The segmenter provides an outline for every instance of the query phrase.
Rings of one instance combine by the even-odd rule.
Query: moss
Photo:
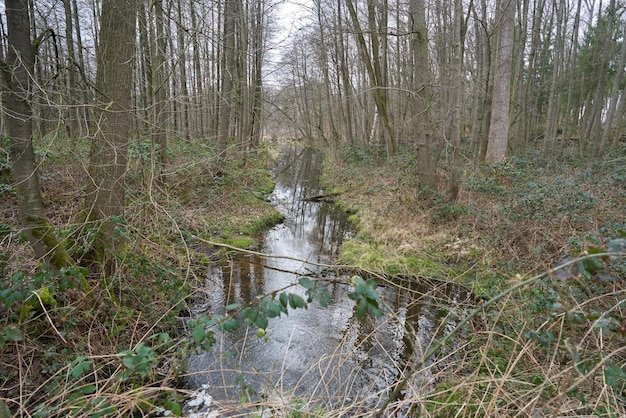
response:
[[[456,265],[449,265],[443,261],[428,257],[424,254],[398,253],[388,246],[374,244],[356,239],[351,239],[344,242],[341,249],[341,263],[346,264],[392,276],[431,278],[441,280],[449,280],[458,276],[461,269]]]
[[[246,235],[240,236],[233,236],[222,238],[215,240],[216,242],[230,245],[231,246],[244,249],[251,248],[255,246],[258,241],[253,238]]]
[[[273,208],[273,210],[269,211],[261,216],[251,220],[247,221],[240,230],[242,234],[256,235],[264,232],[266,229],[284,221],[284,215],[283,215]]]
[[[38,217],[26,218],[26,222],[30,227],[30,232],[34,240],[38,241],[44,248],[49,257],[50,263],[58,269],[71,267],[76,264],[65,247],[58,239],[53,226],[45,219]],[[83,275],[78,275],[76,278],[79,288],[86,294],[92,294],[93,289],[87,280]]]

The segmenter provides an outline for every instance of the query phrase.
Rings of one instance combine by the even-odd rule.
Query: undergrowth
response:
[[[328,160],[325,183],[337,191],[339,204],[352,212],[359,233],[343,244],[343,262],[371,269],[389,277],[453,281],[472,290],[477,306],[466,333],[452,357],[440,354],[416,360],[413,372],[432,372],[432,386],[425,388],[408,379],[403,402],[413,402],[412,413],[416,416],[593,416],[616,417],[625,415],[626,373],[626,319],[625,256],[626,220],[624,209],[626,194],[626,150],[622,147],[600,161],[589,161],[567,152],[557,160],[533,150],[492,166],[465,166],[459,199],[452,203],[443,193],[418,187],[416,161],[411,154],[402,154],[387,162],[377,151],[342,149]],[[445,173],[441,171],[439,190],[445,190]],[[600,255],[606,251],[614,256]]]
[[[408,357],[394,360],[400,374],[395,385],[373,393],[386,401],[386,414],[412,416],[625,416],[626,382],[625,248],[626,224],[624,213],[626,155],[623,148],[594,165],[566,155],[557,162],[532,151],[491,167],[465,167],[459,201],[453,202],[437,190],[423,190],[417,180],[417,163],[411,154],[403,153],[386,162],[379,149],[348,148],[328,159],[325,182],[355,223],[356,235],[345,242],[341,261],[387,278],[401,278],[409,289],[424,277],[444,289],[450,282],[472,291],[473,300],[448,302],[434,289],[417,291],[420,312],[395,312],[392,301],[381,298],[376,281],[352,277],[354,312],[364,336],[356,347],[375,345],[385,354],[389,340],[376,340],[376,329],[385,321],[399,321]],[[305,288],[304,296],[285,291],[259,296],[251,305],[230,304],[223,315],[189,316],[194,287],[217,251],[204,245],[207,241],[254,247],[255,235],[280,218],[266,200],[273,186],[267,170],[268,152],[262,148],[244,164],[237,157],[217,165],[213,148],[204,144],[172,140],[170,153],[175,159],[163,166],[154,165],[154,149],[148,140],[138,140],[130,149],[127,213],[116,225],[123,242],[114,274],[104,279],[80,267],[56,271],[35,259],[20,231],[8,160],[0,153],[0,185],[2,220],[0,238],[0,397],[15,415],[39,417],[70,416],[149,416],[159,410],[181,416],[189,392],[178,386],[191,352],[214,347],[217,332],[227,332],[241,325],[252,326],[263,339],[269,320],[314,302],[328,307],[331,295],[314,280],[303,278],[295,285]],[[77,220],[87,144],[51,136],[37,144],[47,214],[78,261],[90,245]],[[376,414],[367,403],[345,398],[345,409],[331,409],[288,393],[252,402],[250,388],[241,380],[242,404],[224,414],[272,416],[347,416],[361,410],[361,417]],[[84,295],[74,283],[85,275],[94,287],[94,295]],[[421,324],[422,310],[436,312],[439,323]],[[415,327],[435,328],[426,339]],[[413,315],[416,323],[402,322],[402,315]],[[443,172],[439,190],[445,190]],[[325,366],[321,359],[311,367]]]
[[[79,266],[58,271],[35,259],[19,227],[16,196],[13,188],[5,140],[0,157],[0,189],[2,221],[0,225],[0,358],[0,397],[14,415],[38,417],[71,416],[144,416],[161,407],[179,414],[185,399],[184,393],[176,389],[189,352],[197,348],[199,343],[182,331],[183,322],[188,316],[194,288],[216,249],[194,242],[193,235],[249,246],[256,245],[255,235],[280,218],[275,209],[265,200],[274,187],[268,170],[270,158],[266,149],[262,148],[246,159],[232,158],[217,168],[214,150],[201,142],[186,142],[172,137],[168,151],[171,162],[161,166],[154,164],[156,152],[149,139],[138,139],[130,145],[127,178],[127,205],[124,217],[116,221],[116,232],[123,245],[116,257],[116,268],[112,275],[103,278]],[[90,245],[90,236],[78,221],[82,186],[87,179],[83,166],[89,143],[52,135],[36,142],[46,213],[75,260],[80,261]],[[94,288],[94,295],[86,295],[75,287],[79,277],[87,277]]]

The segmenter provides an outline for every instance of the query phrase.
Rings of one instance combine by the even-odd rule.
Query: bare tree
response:
[[[366,33],[363,29],[353,0],[347,0],[346,2],[353,27],[357,45],[360,53],[361,59],[367,71],[367,74],[370,81],[377,112],[375,116],[382,120],[384,136],[384,142],[388,158],[396,153],[396,143],[395,132],[391,118],[388,109],[388,104],[386,100],[386,90],[387,86],[383,77],[383,64],[381,61],[379,36],[378,37],[379,28],[375,16],[375,6],[373,0],[368,0],[368,23],[369,27],[367,32],[370,36],[370,47],[369,49],[364,34]]]

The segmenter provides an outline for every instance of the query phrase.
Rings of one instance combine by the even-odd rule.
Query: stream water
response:
[[[239,402],[243,393],[251,400],[304,399],[327,410],[345,410],[345,416],[354,416],[376,407],[389,393],[418,352],[428,344],[435,332],[443,332],[454,325],[448,310],[443,308],[436,294],[444,294],[448,306],[466,297],[459,289],[448,287],[438,292],[419,286],[401,290],[392,286],[379,286],[378,291],[384,301],[386,315],[382,319],[358,321],[355,316],[354,303],[347,295],[351,290],[348,277],[328,276],[329,272],[299,259],[317,263],[332,263],[343,240],[352,234],[346,215],[330,203],[309,199],[324,194],[319,182],[322,160],[322,155],[314,150],[293,145],[285,147],[283,157],[275,170],[276,187],[270,201],[285,215],[285,221],[265,233],[261,252],[290,258],[263,258],[253,255],[236,255],[222,265],[210,269],[205,283],[206,299],[197,312],[224,313],[227,305],[234,303],[245,305],[255,301],[257,296],[282,291],[304,295],[306,290],[297,284],[301,274],[329,280],[326,285],[332,297],[331,305],[324,309],[314,302],[305,309],[289,310],[289,314],[270,320],[266,338],[257,338],[257,328],[242,326],[234,331],[220,335],[213,351],[197,354],[190,361],[189,387],[203,388],[222,409]],[[414,391],[427,391],[431,375],[425,372],[417,375],[411,386]]]

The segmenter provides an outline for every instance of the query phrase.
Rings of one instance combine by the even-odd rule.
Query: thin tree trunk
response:
[[[560,102],[557,97],[558,93],[558,86],[561,80],[564,52],[564,35],[565,29],[564,24],[566,9],[565,11],[566,3],[564,0],[554,1],[554,8],[559,8],[556,10],[557,18],[557,30],[555,42],[555,50],[553,58],[553,67],[548,102],[548,108],[546,122],[546,129],[542,146],[542,152],[551,151],[555,143],[558,127],[558,122]]]
[[[235,46],[235,0],[225,0],[223,36],[223,41],[221,81],[218,132],[218,154],[220,159],[225,159],[228,146],[228,141],[233,103],[233,78],[236,72],[234,52]]]
[[[453,149],[451,165],[451,181],[449,195],[451,201],[456,201],[459,193],[460,181],[459,153],[461,130],[461,114],[462,80],[463,73],[462,68],[463,58],[465,31],[463,24],[463,6],[461,0],[454,0],[454,6],[453,45],[452,69],[451,67],[452,94],[451,103],[452,107],[451,130],[451,141]]]
[[[626,43],[623,39],[620,54],[620,58],[617,67],[617,71],[614,76],[611,90],[612,92],[608,110],[607,109],[605,124],[601,140],[595,151],[596,157],[602,157],[606,150],[616,117],[616,112],[618,101],[620,101],[620,85],[621,85],[624,73],[624,68],[626,64]],[[626,26],[622,25],[623,33],[626,34],[624,30]],[[625,98],[622,94],[621,101],[623,102]]]
[[[153,66],[153,82],[151,90],[153,101],[153,111],[152,118],[153,128],[152,140],[154,145],[158,146],[158,163],[159,169],[158,176],[160,181],[164,181],[164,166],[167,162],[167,90],[168,84],[167,73],[168,75],[166,56],[167,40],[165,36],[164,24],[165,26],[162,0],[153,0],[153,4],[155,16],[154,22],[155,26],[155,38],[153,42],[152,64]]]
[[[431,147],[431,140],[432,128],[429,114],[430,90],[431,86],[430,63],[428,52],[427,28],[425,16],[425,0],[411,0],[409,6],[409,17],[411,38],[410,43],[412,55],[414,107],[414,133],[417,145],[419,165],[419,180],[423,186],[435,189],[436,183],[432,166]]]
[[[75,263],[57,237],[54,229],[45,217],[44,207],[39,185],[39,177],[32,144],[33,130],[33,120],[32,98],[35,49],[30,40],[31,29],[29,15],[25,2],[18,0],[5,0],[8,36],[8,49],[6,61],[0,61],[3,106],[6,110],[6,128],[10,141],[10,158],[13,165],[13,173],[16,184],[20,218],[24,232],[38,258],[46,259],[57,268],[68,267]]]
[[[177,7],[178,21],[177,30],[177,40],[179,52],[178,63],[180,74],[180,84],[182,97],[180,101],[180,105],[181,120],[182,124],[179,128],[184,139],[190,141],[189,105],[189,93],[187,81],[186,56],[185,32],[183,23],[182,1],[176,1]]]
[[[492,164],[501,161],[507,156],[509,125],[510,90],[511,79],[515,9],[513,0],[500,0],[498,5],[501,17],[498,23],[498,45],[495,58],[496,64],[494,78],[493,100],[489,133],[489,137],[485,159],[485,163]]]
[[[353,0],[346,1],[353,25],[359,51],[367,72],[373,91],[374,100],[385,131],[386,138],[385,140],[387,155],[390,158],[396,151],[395,134],[388,112],[384,92],[386,86],[382,85],[382,72],[381,68],[380,57],[376,55],[378,52],[378,41],[372,40],[373,50],[371,56],[368,50],[363,31],[360,24]],[[377,39],[375,35],[376,27],[370,27],[371,34]],[[368,0],[368,9],[370,8],[370,4],[372,0]],[[370,17],[370,25],[375,24]]]

